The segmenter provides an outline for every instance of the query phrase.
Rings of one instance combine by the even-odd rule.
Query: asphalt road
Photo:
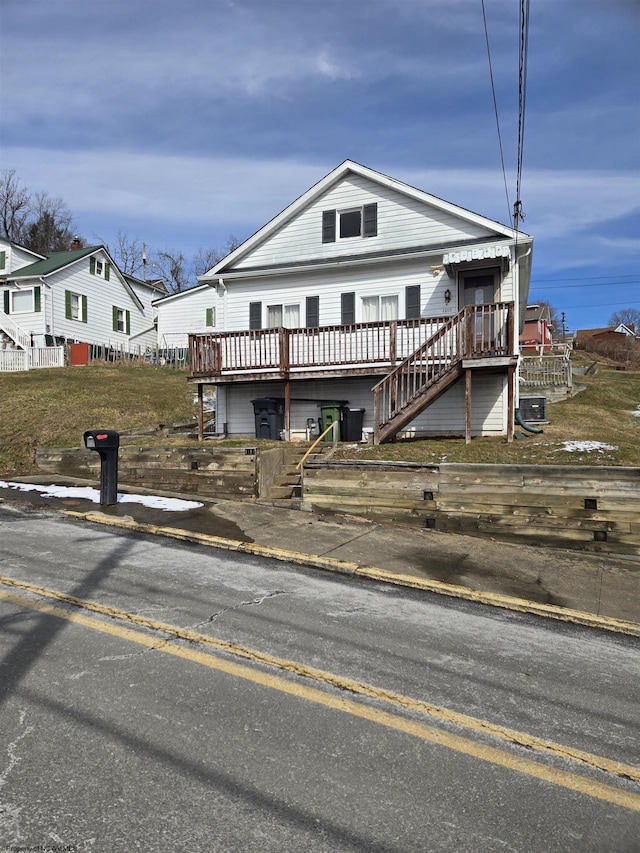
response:
[[[94,526],[51,513],[0,505],[0,843],[10,848],[94,851],[210,851],[214,853],[462,851],[638,851],[640,834],[640,642],[632,638],[334,575],[254,557]]]

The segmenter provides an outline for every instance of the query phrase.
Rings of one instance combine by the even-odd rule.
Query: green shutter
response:
[[[10,294],[8,290],[4,290],[4,313],[9,315],[10,311]]]
[[[5,268],[6,260],[6,251],[0,251],[0,269],[4,269]]]
[[[96,269],[96,260],[94,256],[90,256],[90,273],[95,275]]]
[[[118,332],[118,309],[116,306],[112,306],[112,327],[113,331]]]
[[[41,286],[34,286],[34,312],[41,312]]]
[[[65,319],[72,319],[71,306],[71,292],[65,289]]]
[[[130,335],[130,311],[126,309],[125,315],[126,321],[126,325],[125,327],[127,336],[128,335]]]
[[[82,300],[82,322],[86,323],[88,322],[87,307],[87,298],[84,294],[81,298]]]
[[[110,265],[107,261],[105,264],[104,270],[105,270],[104,274],[105,280],[109,281],[110,277]]]
[[[206,326],[211,327],[214,325],[213,320],[213,308],[207,308],[206,311],[206,323],[205,321]]]

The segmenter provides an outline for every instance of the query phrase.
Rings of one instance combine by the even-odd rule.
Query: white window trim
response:
[[[364,218],[364,210],[362,205],[360,206],[348,207],[348,208],[336,210],[336,241],[338,242],[342,241],[359,240],[363,238]],[[360,218],[359,234],[342,237],[340,233],[341,227],[341,217],[346,214],[350,214],[351,213],[358,213]]]

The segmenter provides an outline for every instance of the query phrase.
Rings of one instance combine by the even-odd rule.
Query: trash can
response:
[[[341,411],[342,416],[341,427],[341,436],[343,441],[358,442],[362,441],[363,425],[363,421],[365,409],[357,408],[351,408],[343,407]]]
[[[318,404],[321,412],[320,421],[321,432],[323,432],[334,422],[338,422],[337,435],[337,441],[341,440],[340,430],[341,410],[341,404],[338,402],[324,402]],[[333,441],[333,431],[324,436],[324,440],[329,441]]]
[[[251,401],[254,407],[255,423],[255,432],[256,438],[261,438],[275,440],[280,440],[282,431],[284,430],[284,398],[257,398]]]

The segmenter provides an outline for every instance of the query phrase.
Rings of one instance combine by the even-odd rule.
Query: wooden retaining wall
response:
[[[356,515],[376,521],[491,537],[508,541],[640,556],[640,468],[445,464],[420,466],[408,463],[330,462],[305,466],[303,481],[303,506],[315,511]]]
[[[185,448],[169,448],[121,446],[118,459],[118,478],[120,483],[168,492],[198,495],[202,497],[235,500],[253,500],[256,496],[256,455],[252,448],[237,447],[229,448],[195,444]],[[100,458],[98,453],[81,448],[69,449],[40,449],[36,452],[36,462],[41,469],[53,474],[99,481],[100,473]]]

